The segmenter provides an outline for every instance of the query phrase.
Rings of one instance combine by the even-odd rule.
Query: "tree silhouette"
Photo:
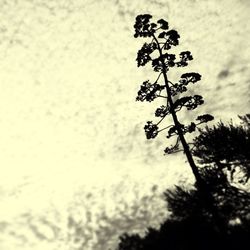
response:
[[[196,184],[202,194],[201,198],[206,205],[212,212],[214,221],[217,225],[219,230],[223,230],[223,225],[213,204],[213,198],[195,163],[188,143],[185,138],[185,134],[194,132],[200,124],[213,120],[213,116],[209,114],[199,115],[195,121],[187,125],[180,123],[177,113],[184,109],[193,110],[204,103],[203,97],[199,95],[189,96],[184,96],[177,98],[176,96],[187,91],[189,84],[194,84],[201,80],[201,75],[195,72],[191,72],[182,74],[178,83],[172,83],[168,78],[167,74],[171,67],[183,67],[187,66],[189,61],[193,59],[190,51],[184,51],[179,54],[179,59],[176,59],[176,55],[168,53],[171,48],[178,45],[180,36],[177,31],[169,28],[168,22],[163,19],[159,19],[156,23],[149,21],[153,17],[149,14],[145,14],[136,16],[134,28],[135,32],[134,37],[146,37],[152,40],[148,43],[144,43],[141,49],[138,51],[136,60],[138,67],[147,65],[150,62],[153,69],[158,75],[155,81],[152,83],[148,80],[144,81],[140,87],[136,100],[152,102],[157,98],[164,98],[165,104],[156,109],[155,116],[159,118],[158,122],[148,121],[144,127],[147,139],[153,139],[157,137],[159,133],[167,130],[165,138],[176,137],[176,141],[173,146],[164,148],[165,155],[180,151],[183,151],[191,168],[196,181]],[[173,124],[166,127],[159,128],[163,121],[169,114],[172,118]]]
[[[231,178],[233,178],[237,168],[244,174],[239,181],[243,183],[248,181],[250,176],[250,115],[240,117],[243,122],[243,124],[239,126],[234,126],[232,122],[228,124],[224,124],[223,122],[218,123],[217,126],[213,126],[213,128],[205,127],[205,129],[200,131],[200,135],[194,140],[195,146],[192,151],[193,155],[199,158],[199,162],[203,164],[212,164],[216,163],[217,167],[221,169],[226,169],[231,172]]]
[[[165,100],[165,104],[156,109],[155,116],[160,119],[158,122],[148,121],[144,128],[147,139],[154,139],[159,133],[167,130],[166,137],[168,138],[176,136],[176,142],[174,146],[164,148],[165,154],[170,154],[178,151],[183,150],[186,156],[196,180],[197,184],[204,189],[205,189],[203,180],[193,159],[189,145],[185,138],[185,134],[194,132],[198,125],[213,120],[213,116],[206,114],[197,117],[195,122],[185,125],[180,122],[176,113],[185,108],[188,110],[193,110],[204,103],[203,97],[199,95],[189,96],[183,96],[177,99],[176,96],[187,91],[190,83],[194,84],[201,80],[201,74],[193,72],[182,74],[178,83],[172,83],[168,78],[167,74],[171,67],[183,67],[187,66],[189,61],[194,59],[193,58],[190,51],[184,51],[179,54],[179,60],[176,59],[176,55],[167,52],[173,47],[178,45],[180,36],[177,31],[169,28],[168,22],[163,19],[159,19],[156,23],[149,21],[153,17],[148,14],[136,16],[135,26],[134,24],[135,31],[134,38],[143,37],[152,39],[149,43],[144,43],[141,49],[138,51],[136,60],[138,67],[147,65],[150,62],[153,69],[158,75],[155,81],[146,80],[141,85],[136,98],[137,101],[146,101],[151,102],[158,98],[162,98]],[[160,128],[160,125],[168,115],[171,115],[173,120],[173,124],[169,126]]]

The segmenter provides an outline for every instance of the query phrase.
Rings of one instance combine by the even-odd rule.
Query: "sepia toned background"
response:
[[[134,19],[138,14],[151,13],[155,19],[164,18],[180,35],[180,50],[191,50],[194,59],[188,68],[174,70],[169,75],[174,82],[183,72],[196,71],[202,75],[202,81],[189,91],[204,96],[205,102],[195,113],[186,113],[181,116],[183,121],[189,121],[195,114],[210,113],[216,117],[215,122],[221,120],[238,122],[237,116],[250,112],[250,75],[249,70],[250,40],[250,1],[246,0],[143,0],[132,1],[126,0],[0,0],[0,197],[0,249],[46,249],[85,250],[114,249],[119,235],[123,232],[142,232],[148,225],[157,226],[167,214],[161,194],[167,187],[192,181],[189,170],[182,155],[164,156],[162,151],[170,142],[160,138],[152,141],[146,141],[143,128],[146,121],[154,119],[153,114],[156,104],[134,102],[140,83],[148,79],[156,79],[150,68],[137,69],[135,60],[137,51],[143,44],[144,39],[134,39],[133,32]]]

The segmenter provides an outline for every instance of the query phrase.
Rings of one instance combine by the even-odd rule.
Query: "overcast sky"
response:
[[[10,188],[32,176],[34,185],[40,182],[46,186],[45,192],[50,193],[50,185],[61,190],[69,188],[66,184],[78,182],[94,185],[103,185],[116,180],[127,173],[136,182],[145,177],[153,183],[158,182],[162,172],[161,167],[176,164],[175,157],[163,157],[163,151],[168,142],[162,145],[162,140],[149,142],[145,138],[143,127],[146,121],[153,119],[154,104],[134,102],[140,84],[145,80],[154,78],[150,68],[137,69],[135,59],[137,51],[145,41],[133,37],[133,27],[135,16],[142,13],[151,13],[156,19],[163,18],[169,22],[170,27],[178,30],[180,37],[180,50],[191,50],[194,59],[184,71],[198,71],[202,76],[202,81],[192,89],[193,93],[204,95],[205,103],[197,112],[210,113],[216,117],[216,121],[233,119],[239,114],[249,113],[250,87],[249,59],[250,51],[250,24],[249,20],[250,4],[249,0],[208,0],[168,0],[143,1],[115,0],[48,0],[0,0],[0,144],[0,154],[1,182],[4,187]],[[183,70],[173,69],[171,75],[173,81],[178,79]],[[193,116],[188,114],[182,117],[188,120]]]

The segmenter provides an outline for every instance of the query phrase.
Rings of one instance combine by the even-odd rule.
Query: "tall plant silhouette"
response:
[[[197,117],[196,120],[187,125],[180,123],[177,113],[181,111],[185,108],[188,110],[193,110],[204,103],[202,95],[195,95],[191,96],[187,95],[181,96],[188,90],[189,84],[195,84],[201,80],[201,74],[194,72],[188,72],[181,75],[180,80],[176,83],[171,82],[168,78],[168,73],[170,69],[175,67],[180,68],[188,66],[189,61],[194,60],[190,51],[180,51],[178,60],[176,55],[168,52],[173,47],[179,45],[179,40],[180,36],[176,30],[170,29],[167,21],[163,19],[159,19],[156,23],[150,21],[152,17],[150,14],[137,15],[134,27],[135,31],[134,38],[143,37],[151,40],[143,44],[142,48],[138,51],[136,60],[138,67],[144,66],[150,63],[153,69],[158,75],[153,83],[148,80],[144,81],[140,87],[136,100],[152,102],[157,98],[164,98],[165,104],[156,109],[155,116],[159,119],[157,123],[153,123],[153,121],[148,121],[144,128],[147,139],[154,139],[160,133],[167,130],[166,135],[167,138],[177,136],[174,146],[164,148],[165,154],[170,154],[182,150],[186,156],[196,181],[195,184],[199,190],[201,202],[206,206],[213,216],[213,223],[217,230],[223,233],[225,230],[225,225],[216,208],[214,199],[209,186],[203,178],[193,158],[189,144],[186,140],[185,134],[194,132],[200,124],[205,123],[214,119],[212,115],[208,114],[204,114]],[[163,121],[169,114],[172,118],[174,124],[160,128]]]
[[[172,83],[168,78],[167,74],[170,69],[176,67],[186,67],[193,58],[190,51],[184,51],[179,54],[179,59],[176,59],[176,55],[168,52],[171,48],[178,45],[180,36],[177,31],[169,28],[168,22],[163,19],[159,19],[156,23],[149,21],[152,17],[150,14],[138,15],[134,26],[135,30],[134,38],[141,37],[152,39],[151,41],[143,44],[142,48],[138,51],[136,60],[138,67],[144,66],[150,63],[153,69],[158,75],[154,83],[148,80],[144,81],[140,87],[136,100],[141,102],[146,101],[151,102],[158,98],[164,98],[165,104],[156,109],[155,116],[160,119],[156,124],[152,121],[148,121],[144,128],[147,139],[152,139],[162,132],[166,132],[166,138],[177,136],[175,146],[167,147],[164,149],[165,154],[170,154],[178,151],[183,150],[194,175],[198,186],[203,189],[205,188],[203,180],[195,163],[188,143],[185,138],[185,134],[194,132],[198,125],[213,120],[213,116],[209,114],[205,114],[197,117],[195,122],[185,125],[180,122],[178,118],[177,113],[184,109],[193,110],[204,103],[202,95],[195,95],[191,96],[187,95],[177,98],[176,97],[187,91],[190,84],[194,84],[201,80],[201,75],[195,72],[191,72],[182,74],[178,83]],[[169,126],[160,128],[163,121],[168,115],[172,116],[173,124]]]

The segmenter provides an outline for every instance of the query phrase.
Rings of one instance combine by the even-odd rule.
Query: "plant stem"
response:
[[[186,156],[193,173],[197,182],[197,185],[202,186],[203,186],[203,181],[198,170],[197,166],[196,166],[194,161],[188,144],[186,141],[182,130],[175,111],[173,107],[173,100],[172,100],[170,87],[168,83],[169,82],[167,76],[166,67],[164,63],[164,60],[162,56],[162,51],[160,47],[160,44],[154,34],[153,36],[155,41],[156,41],[161,60],[162,66],[162,71],[164,79],[165,85],[166,90],[168,98],[168,102],[170,107],[170,111],[175,125],[177,129],[179,137],[181,142]]]

